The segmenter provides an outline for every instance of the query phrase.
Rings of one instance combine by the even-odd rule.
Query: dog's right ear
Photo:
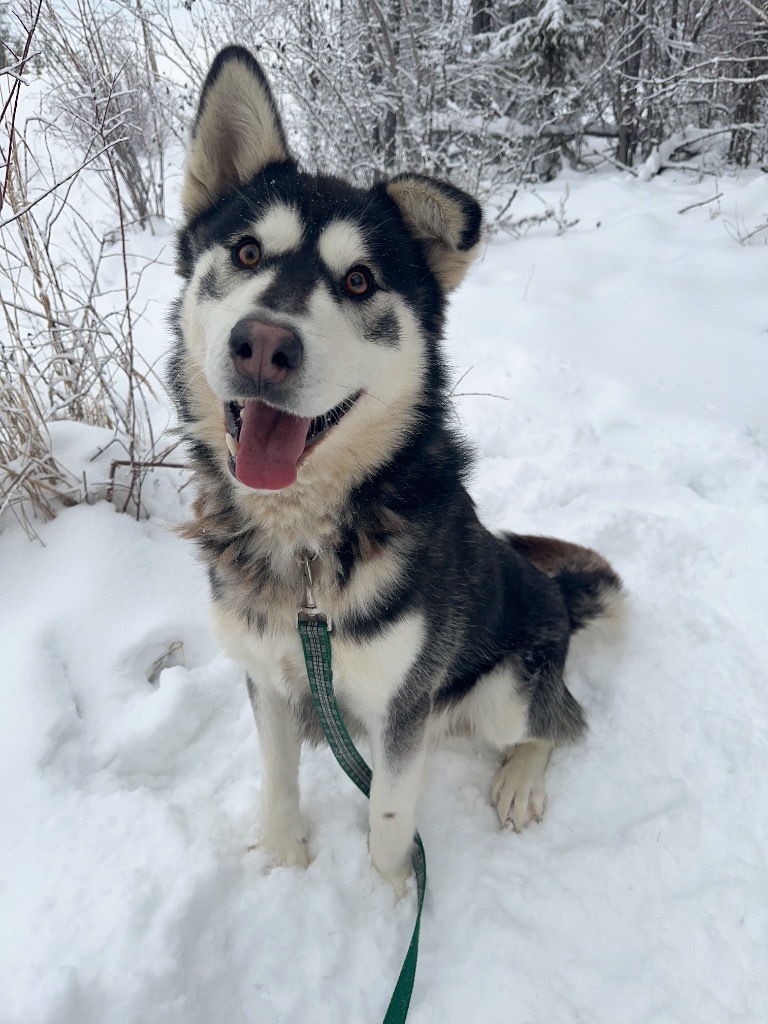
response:
[[[273,96],[261,67],[248,50],[237,46],[230,46],[221,51],[214,60],[203,87],[186,160],[182,193],[183,212],[188,223],[226,193],[247,183],[269,163],[291,161],[283,128]]]

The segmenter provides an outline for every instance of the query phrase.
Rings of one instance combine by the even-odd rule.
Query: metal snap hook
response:
[[[312,570],[312,565],[319,557],[318,553],[305,552],[297,557],[302,566],[303,570],[304,597],[303,602],[299,607],[297,621],[321,621],[326,623],[329,631],[332,627],[330,618],[318,610],[313,593],[314,581]]]

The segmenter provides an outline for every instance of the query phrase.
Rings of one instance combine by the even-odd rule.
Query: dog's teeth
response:
[[[241,410],[245,408],[245,400],[237,400],[237,404],[238,406]]]
[[[239,442],[227,432],[225,434],[225,438],[228,449],[233,458],[237,457],[239,449]]]

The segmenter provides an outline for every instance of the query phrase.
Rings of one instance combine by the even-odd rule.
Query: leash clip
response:
[[[297,622],[317,622],[326,624],[328,631],[332,629],[331,619],[319,610],[315,602],[313,590],[314,582],[311,565],[319,555],[306,553],[298,557],[302,565],[303,571],[304,599],[298,610],[297,617]]]

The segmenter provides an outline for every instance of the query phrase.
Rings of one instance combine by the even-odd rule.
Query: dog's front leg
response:
[[[306,826],[300,811],[298,777],[301,745],[296,718],[287,701],[269,684],[258,685],[248,676],[248,691],[257,724],[261,757],[261,816],[260,845],[272,854],[281,864],[306,868],[310,861]]]
[[[382,876],[392,884],[400,897],[405,893],[407,879],[411,871],[411,855],[416,827],[416,809],[422,790],[427,747],[424,723],[418,725],[415,735],[412,722],[407,738],[398,735],[391,727],[371,736],[372,758],[373,762],[369,814],[370,831],[369,847],[373,863]]]

